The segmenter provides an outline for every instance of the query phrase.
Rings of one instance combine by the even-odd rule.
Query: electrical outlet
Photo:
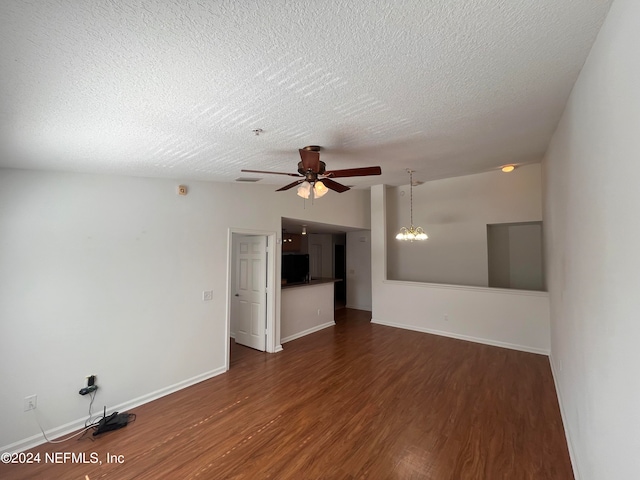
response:
[[[203,291],[202,294],[202,300],[205,301],[211,301],[213,297],[213,291]]]
[[[31,395],[24,398],[24,409],[25,413],[26,411],[35,410],[37,406],[37,395]]]
[[[321,314],[321,309],[318,309],[317,311],[317,315],[320,316]]]

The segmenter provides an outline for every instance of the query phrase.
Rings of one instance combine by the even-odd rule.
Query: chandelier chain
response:
[[[413,184],[412,175],[413,171],[409,169],[410,177],[410,225],[413,226],[413,207],[412,196]]]

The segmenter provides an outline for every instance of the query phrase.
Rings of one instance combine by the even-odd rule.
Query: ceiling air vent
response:
[[[241,182],[245,182],[252,183],[257,182],[261,180],[261,178],[249,177],[240,177],[242,178],[238,178],[234,181]]]

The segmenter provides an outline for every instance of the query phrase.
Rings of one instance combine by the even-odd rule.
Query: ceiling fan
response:
[[[298,185],[297,194],[303,198],[310,198],[312,190],[314,198],[319,198],[326,194],[329,189],[341,193],[351,188],[341,184],[333,180],[333,178],[379,175],[381,175],[381,167],[377,166],[327,171],[325,162],[321,161],[319,157],[320,146],[313,145],[299,149],[301,160],[298,164],[298,173],[279,172],[243,169],[242,172],[286,175],[301,178],[275,191],[284,191],[292,188]]]

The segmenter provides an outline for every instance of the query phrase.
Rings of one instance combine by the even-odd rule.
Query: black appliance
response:
[[[309,254],[290,254],[288,255],[282,255],[282,273],[281,277],[287,284],[304,283],[309,281]]]

